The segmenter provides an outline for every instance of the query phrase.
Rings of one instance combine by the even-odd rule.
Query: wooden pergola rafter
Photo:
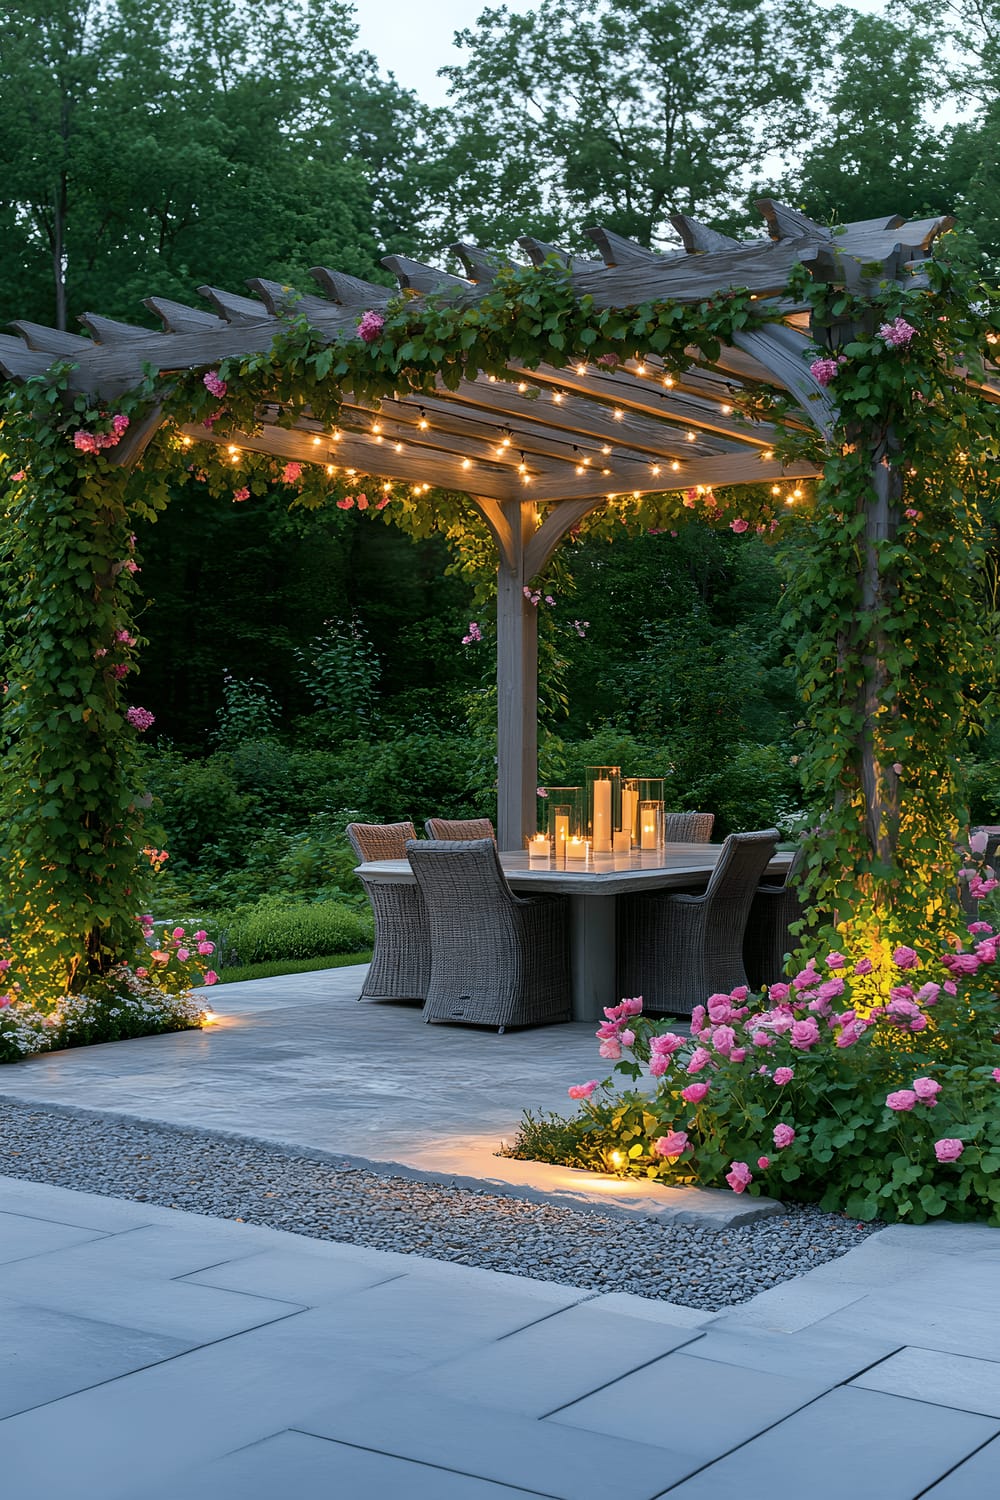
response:
[[[534,825],[537,770],[537,613],[525,600],[522,589],[543,568],[562,538],[583,516],[618,496],[812,477],[818,469],[806,462],[784,465],[773,454],[774,428],[741,420],[734,409],[738,396],[753,389],[787,393],[798,403],[802,426],[828,435],[837,412],[831,395],[808,370],[818,333],[788,291],[791,273],[804,264],[812,276],[860,292],[883,281],[920,279],[936,237],[953,225],[949,217],[907,223],[896,215],[827,229],[769,198],[759,202],[768,236],[740,243],[686,216],[673,218],[684,248],[660,255],[600,227],[587,230],[600,256],[587,261],[527,236],[519,241],[535,265],[554,255],[565,264],[576,292],[608,310],[657,301],[697,303],[733,288],[748,290],[777,313],[774,323],[736,335],[711,364],[692,351],[691,367],[677,376],[652,356],[625,359],[619,367],[553,363],[465,380],[453,392],[439,382],[433,394],[400,393],[373,406],[345,390],[338,428],[331,430],[305,413],[292,428],[279,426],[277,405],[261,408],[259,432],[216,434],[199,423],[182,429],[189,437],[361,474],[466,492],[488,525],[498,548],[499,832],[501,846],[517,846]],[[354,337],[362,312],[387,305],[392,290],[319,266],[311,272],[324,295],[304,295],[266,278],[249,281],[252,298],[211,287],[199,288],[211,311],[152,296],[145,303],[162,321],[162,332],[85,313],[86,336],[15,321],[16,336],[0,335],[0,369],[9,379],[24,380],[69,360],[69,388],[111,400],[139,384],[148,365],[162,372],[190,370],[268,351],[294,312],[330,341]],[[453,247],[468,271],[466,279],[397,255],[383,259],[404,291],[470,305],[489,290],[506,258],[481,247],[460,242]],[[155,415],[114,450],[121,462],[136,463],[158,424]]]

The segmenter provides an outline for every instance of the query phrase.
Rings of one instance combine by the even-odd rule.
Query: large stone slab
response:
[[[389,1401],[383,1396],[342,1404],[314,1412],[299,1429],[417,1462],[443,1467],[562,1500],[650,1500],[693,1469],[690,1458],[650,1445],[634,1435],[625,1439],[573,1429],[464,1402],[396,1390]]]
[[[0,1212],[0,1266],[38,1255],[60,1250],[102,1237],[100,1232],[74,1225],[8,1212]]]
[[[811,1377],[769,1374],[766,1380],[748,1378],[748,1369],[690,1357],[680,1351],[653,1362],[559,1411],[549,1419],[553,1423],[628,1439],[636,1430],[637,1413],[643,1412],[642,1432],[643,1440],[689,1456],[699,1464],[718,1457],[789,1415],[835,1383],[820,1372]]]
[[[700,1338],[700,1330],[603,1310],[585,1301],[415,1377],[424,1391],[538,1418],[661,1358],[664,1354]]]
[[[1000,1437],[990,1442],[962,1463],[938,1483],[925,1493],[924,1500],[990,1500],[1000,1493]]]
[[[871,1391],[841,1386],[696,1474],[672,1491],[670,1500],[807,1500],[911,1500],[1000,1431],[1000,1424],[985,1418]],[[987,1491],[975,1500],[987,1500]]]
[[[230,1454],[194,1471],[189,1471],[134,1495],[133,1500],[205,1500],[272,1500],[285,1494],[296,1500],[524,1500],[537,1492],[509,1487],[458,1472],[398,1458],[295,1431],[286,1431]]]
[[[997,1361],[909,1346],[853,1379],[853,1385],[937,1404],[1000,1419],[1000,1335],[997,1339]]]
[[[171,1358],[190,1348],[190,1343],[137,1329],[84,1318],[35,1306],[6,1305],[0,1323],[0,1418],[5,1418]]]

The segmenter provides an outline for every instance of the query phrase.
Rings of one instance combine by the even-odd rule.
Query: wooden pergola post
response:
[[[528,544],[536,528],[534,503],[522,500],[500,502],[509,524],[510,548],[499,559],[497,602],[497,712],[498,842],[501,849],[522,849],[525,835],[535,831],[538,745],[537,712],[538,686],[537,636],[538,612],[523,593],[527,580],[525,561]]]

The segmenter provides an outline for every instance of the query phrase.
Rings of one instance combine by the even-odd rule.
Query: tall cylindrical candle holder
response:
[[[658,850],[664,843],[664,778],[636,778],[638,843],[642,850]]]
[[[589,800],[589,822],[593,853],[599,854],[612,852],[614,831],[620,826],[621,810],[621,772],[618,766],[587,767]]]
[[[546,801],[548,837],[552,845],[552,854],[555,859],[562,860],[566,858],[567,846],[572,839],[584,838],[583,797],[581,787],[549,787]]]
[[[638,778],[628,777],[623,780],[621,799],[622,806],[620,827],[622,831],[628,833],[630,846],[639,843],[638,817],[639,797],[639,783]]]

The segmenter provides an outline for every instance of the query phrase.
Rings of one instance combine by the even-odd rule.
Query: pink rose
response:
[[[992,1074],[994,1081],[1000,1083],[1000,1068],[995,1068]]]
[[[632,1030],[626,1029],[620,1033],[620,1041],[622,1045],[627,1048],[631,1048],[635,1041],[635,1034]]]
[[[803,1020],[794,1022],[791,1028],[790,1039],[792,1047],[798,1050],[809,1050],[819,1039],[819,1033],[818,1024],[814,1016],[810,1016]]]
[[[190,953],[188,949],[184,947],[178,947],[176,951],[176,955],[179,961],[184,962],[190,957]]]
[[[243,486],[233,492],[233,502],[240,503],[250,499],[250,491],[248,487]]]
[[[210,371],[205,374],[203,378],[203,383],[211,395],[220,400],[227,392],[227,384],[216,371]]]
[[[687,1103],[697,1104],[701,1102],[710,1091],[710,1085],[704,1082],[690,1084],[681,1090],[681,1096]]]
[[[620,1059],[622,1054],[620,1042],[613,1038],[607,1038],[601,1042],[599,1050],[599,1055],[606,1060],[616,1060]]]
[[[212,970],[209,970],[204,973],[203,980],[204,985],[209,986],[216,984],[218,981],[218,976],[216,972]]]
[[[988,832],[984,829],[979,829],[970,836],[969,843],[970,852],[980,855],[984,855],[988,846]]]
[[[665,1158],[677,1158],[683,1153],[689,1143],[686,1132],[680,1131],[674,1131],[669,1134],[658,1139],[653,1146],[653,1152]]]
[[[135,971],[137,977],[143,979],[148,977],[149,970],[144,967],[138,967]]]
[[[599,1086],[598,1080],[591,1080],[582,1084],[568,1087],[568,1096],[573,1099],[588,1099]]]
[[[368,310],[363,315],[357,326],[357,332],[362,341],[371,344],[377,340],[385,325],[385,319],[383,315],[373,310]]]
[[[860,976],[864,976],[871,973],[873,969],[873,965],[870,959],[866,958],[862,958],[855,966],[854,971],[855,975]]]
[[[836,377],[839,370],[839,361],[835,358],[818,358],[809,365],[810,372],[819,385],[825,387],[829,386]]]
[[[913,1090],[903,1089],[889,1094],[886,1099],[887,1108],[900,1112],[913,1110],[918,1100],[918,1096]]]
[[[913,1090],[919,1100],[926,1103],[935,1103],[937,1095],[940,1091],[942,1086],[931,1078],[925,1077],[914,1079]]]
[[[705,1048],[699,1047],[695,1049],[690,1058],[686,1070],[689,1075],[694,1074],[705,1068],[711,1060],[711,1055]]]
[[[667,1073],[672,1066],[668,1055],[658,1053],[652,1055],[649,1065],[649,1070],[652,1077],[660,1077]]]
[[[893,961],[897,968],[905,970],[919,966],[920,959],[916,951],[909,947],[901,945],[895,949],[892,955]]]
[[[681,1049],[685,1044],[685,1037],[670,1032],[654,1036],[650,1040],[651,1052],[669,1055]]]
[[[750,525],[744,518],[737,518],[730,522],[730,527],[735,534],[740,534],[746,531]]]
[[[976,974],[981,965],[981,960],[974,954],[959,953],[942,955],[941,964],[954,975],[963,976]]]
[[[787,1000],[791,989],[787,983],[778,983],[770,986],[768,992],[769,998],[773,1004],[778,1004]]]
[[[784,1149],[790,1145],[795,1139],[795,1132],[793,1128],[784,1123],[780,1123],[774,1127],[773,1134],[774,1145],[779,1149]]]
[[[847,958],[842,954],[838,952],[832,952],[827,956],[826,965],[828,968],[835,969],[845,967],[847,963]]]
[[[296,481],[301,477],[302,471],[302,464],[293,461],[285,464],[283,471],[282,478],[284,483],[292,483]]]
[[[752,1180],[752,1174],[746,1162],[733,1161],[730,1170],[726,1175],[726,1181],[734,1192],[741,1193],[747,1188]]]
[[[770,1165],[770,1158],[766,1156],[760,1156],[757,1160],[757,1165],[760,1170],[767,1170]]]
[[[696,1005],[692,1010],[690,1023],[692,1034],[695,1034],[701,1031],[705,1024],[706,1016],[706,1008],[702,1005]]]
[[[744,1061],[746,1057],[746,1049],[742,1047],[734,1047],[730,1053],[730,1061],[738,1064]]]
[[[964,1149],[964,1145],[962,1141],[956,1138],[944,1138],[935,1142],[934,1148],[937,1161],[943,1163],[950,1163],[958,1160]]]
[[[631,998],[624,998],[621,1002],[620,1007],[622,1015],[629,1016],[634,1016],[642,1013],[643,1003],[642,997],[633,997]]]
[[[794,1076],[794,1070],[789,1067],[780,1067],[774,1070],[773,1081],[779,1086],[783,1086],[792,1080]]]
[[[197,951],[200,956],[208,956],[214,952],[214,943],[208,941],[198,942]]]
[[[130,419],[123,413],[118,413],[113,416],[112,423],[114,433],[120,438],[128,428],[130,424]]]
[[[712,1034],[712,1044],[717,1053],[723,1056],[728,1056],[735,1043],[735,1033],[732,1027],[719,1025],[715,1028]]]
[[[916,996],[917,1000],[926,1005],[933,1005],[937,1000],[941,987],[937,984],[933,982],[928,982],[920,988]]]

